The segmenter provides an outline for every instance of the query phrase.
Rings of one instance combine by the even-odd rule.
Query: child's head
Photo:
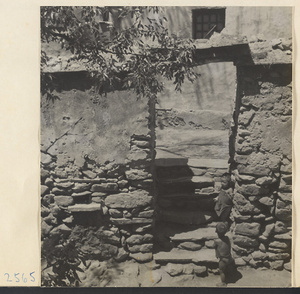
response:
[[[230,187],[231,178],[229,173],[226,173],[222,176],[221,181],[222,189],[229,189]]]
[[[228,229],[227,224],[222,222],[221,222],[217,224],[216,229],[217,234],[221,236],[225,235]]]

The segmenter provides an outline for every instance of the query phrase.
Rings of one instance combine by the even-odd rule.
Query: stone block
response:
[[[114,192],[118,191],[118,185],[115,183],[104,183],[102,184],[95,184],[91,187],[91,191],[94,192]]]
[[[275,226],[272,222],[271,224],[267,224],[265,227],[265,229],[263,233],[263,235],[267,241],[268,237],[269,238],[273,231]]]
[[[45,185],[41,185],[41,196],[43,196],[49,191],[49,187]]]
[[[139,169],[131,169],[127,171],[125,171],[125,174],[127,179],[132,181],[148,179],[152,177],[152,175],[146,171]]]
[[[110,244],[116,245],[120,245],[120,236],[117,235],[113,232],[108,230],[104,230],[97,233],[97,235],[99,238],[99,239],[109,243]]]
[[[273,180],[272,177],[260,177],[262,178],[258,178],[255,182],[256,184],[260,186],[269,185],[271,184]]]
[[[248,201],[244,196],[238,193],[235,193],[233,198],[233,202],[236,209],[240,214],[245,214],[249,215],[250,214],[254,214],[255,210],[255,206]]]
[[[70,234],[72,230],[67,226],[64,224],[62,224],[58,226],[51,230],[50,235],[50,237],[52,237],[56,235],[68,235]]]
[[[241,114],[240,113],[239,120],[239,124],[244,126],[248,126],[251,122],[255,114],[255,111],[254,110],[250,110],[250,111],[245,112]]]
[[[103,199],[104,197],[108,195],[108,193],[104,192],[94,192],[90,195],[93,197],[98,197]]]
[[[245,260],[242,258],[236,258],[235,261],[236,266],[245,266],[247,264]]]
[[[131,235],[128,239],[127,237],[126,243],[130,245],[138,245],[146,243],[152,242],[153,238],[153,235],[149,234],[144,234],[146,235]]]
[[[235,228],[235,232],[236,234],[251,237],[256,237],[259,235],[260,231],[260,225],[261,224],[252,222],[253,223],[243,223],[237,224]]]
[[[73,192],[78,193],[83,192],[89,190],[90,186],[90,184],[86,183],[75,183],[74,187],[72,188]]]
[[[274,270],[282,270],[283,268],[284,261],[282,260],[275,260],[277,261],[273,261],[269,262],[270,268]]]
[[[292,202],[292,193],[278,193],[278,196],[282,201],[287,202]]]
[[[76,193],[72,193],[72,194],[71,196],[75,198],[80,197],[87,197],[91,196],[92,192],[88,191],[84,191],[82,192]]]
[[[289,241],[292,239],[292,235],[290,231],[289,233],[279,234],[274,235],[274,237],[272,237],[276,240]]]
[[[49,165],[52,161],[52,157],[48,154],[46,154],[42,152],[41,155],[41,163],[44,165]]]
[[[261,203],[262,205],[269,206],[273,206],[274,204],[274,199],[270,197],[263,197],[258,200],[260,204]]]
[[[109,207],[110,208],[115,208],[130,209],[140,207],[144,207],[150,205],[152,202],[152,196],[151,196],[146,192],[141,190],[137,190],[129,193],[121,193],[107,196],[105,200],[105,205]]]
[[[49,233],[53,228],[54,227],[48,224],[44,221],[42,221],[41,226],[41,233],[42,237],[44,237],[49,234]]]
[[[141,262],[142,263],[151,261],[153,258],[153,257],[152,253],[130,253],[129,256],[131,258],[137,261],[137,262]]]
[[[183,271],[183,265],[179,264],[176,264],[168,263],[165,269],[165,270],[169,275],[173,277],[174,276],[180,275]]]
[[[143,211],[138,214],[138,217],[147,218],[152,218],[154,214],[154,210],[150,210],[146,211]]]
[[[59,182],[55,183],[55,186],[61,189],[69,189],[74,186],[74,183],[70,182]]]
[[[152,228],[152,224],[148,224],[150,225],[139,226],[135,231],[137,233],[143,233],[150,230]]]
[[[74,202],[73,197],[69,196],[55,196],[54,199],[55,203],[59,206],[61,206],[66,207],[74,204]]]
[[[249,247],[258,247],[259,244],[257,239],[253,239],[246,236],[238,235],[234,235],[233,238],[233,242],[240,247],[248,248]]]
[[[124,218],[110,218],[111,222],[116,225],[126,225],[143,224],[152,224],[153,220],[148,218],[134,218],[130,219]]]
[[[100,211],[101,209],[101,205],[98,203],[90,203],[88,204],[76,204],[72,206],[68,206],[68,210],[71,212],[87,212]]]
[[[126,180],[121,180],[117,182],[118,185],[120,189],[121,189],[125,188],[128,184],[128,181]]]
[[[91,201],[95,203],[99,203],[99,204],[103,202],[103,199],[100,197],[93,197],[92,196]]]
[[[249,196],[260,195],[264,194],[269,192],[269,189],[265,187],[260,186],[253,184],[245,184],[240,186],[238,184],[236,187],[237,192],[243,195]]]
[[[280,260],[285,260],[290,259],[290,254],[286,253],[271,253],[269,252],[267,256],[269,257],[267,258],[271,261]]]
[[[115,209],[109,209],[109,213],[112,217],[117,218],[121,218],[123,216],[123,212],[119,210]]]
[[[288,230],[285,223],[281,221],[276,221],[274,231],[274,233],[279,234],[286,233]]]
[[[182,273],[186,275],[192,275],[194,273],[194,269],[195,265],[191,263],[187,264],[185,264],[183,265],[183,269]]]
[[[92,179],[96,178],[97,174],[89,170],[85,170],[87,171],[82,171],[82,174],[86,177]]]
[[[284,269],[290,272],[291,272],[292,266],[291,267],[291,262],[286,263],[284,265]]]
[[[127,157],[127,161],[128,163],[132,163],[140,161],[150,161],[151,159],[149,153],[143,150],[139,149],[134,149],[136,150],[131,150]]]
[[[196,276],[201,276],[199,277],[207,276],[207,267],[205,266],[196,265],[195,267],[194,265],[194,272]]]
[[[54,184],[54,182],[52,178],[46,178],[45,181],[45,185],[49,187],[52,187]]]
[[[178,248],[194,251],[199,250],[202,248],[202,245],[192,242],[182,242],[184,243],[180,243],[178,246]]]
[[[138,245],[128,246],[128,248],[129,252],[134,253],[136,253],[140,252],[145,253],[152,252],[153,248],[153,244],[141,244],[143,245]]]
[[[50,209],[44,206],[42,206],[41,209],[41,216],[42,218],[47,217],[50,213]]]
[[[269,246],[270,247],[272,247],[282,249],[287,249],[289,247],[287,243],[278,241],[274,241],[270,243]]]
[[[237,168],[239,173],[242,174],[257,176],[267,176],[271,173],[270,169],[266,166],[262,165],[248,165],[238,164]]]
[[[205,246],[208,248],[214,248],[214,241],[213,240],[209,240],[205,242]]]
[[[288,248],[285,249],[272,247],[268,247],[268,251],[274,253],[286,253],[288,250]]]
[[[74,218],[72,215],[68,217],[64,219],[63,218],[63,223],[68,224],[72,224],[74,220]]]
[[[40,170],[40,175],[42,179],[46,179],[49,175],[49,171],[42,168]]]
[[[256,261],[259,260],[261,261],[267,258],[267,254],[264,252],[258,251],[256,251],[251,254],[253,259]]]
[[[126,260],[128,258],[129,254],[130,253],[126,252],[124,248],[119,248],[118,251],[117,255],[113,258],[118,262],[122,262]]]
[[[276,218],[282,221],[290,221],[292,217],[292,208],[291,204],[288,204],[284,202],[279,199],[278,199],[276,203],[276,205],[275,214]]]

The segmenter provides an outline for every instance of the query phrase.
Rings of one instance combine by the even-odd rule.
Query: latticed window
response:
[[[192,11],[193,15],[193,38],[196,39],[209,39],[214,32],[221,32],[225,26],[225,8],[203,8],[201,9],[196,9]]]

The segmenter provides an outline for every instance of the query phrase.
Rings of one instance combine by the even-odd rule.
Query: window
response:
[[[193,21],[193,38],[196,39],[209,39],[214,32],[221,32],[225,26],[225,8],[216,8],[212,9],[208,8],[205,8],[201,9],[197,9],[192,11]]]

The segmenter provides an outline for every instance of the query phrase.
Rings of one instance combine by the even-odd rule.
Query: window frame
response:
[[[226,14],[226,8],[224,7],[215,7],[211,8],[203,8],[193,9],[192,12],[192,33],[193,39],[209,39],[211,36],[213,32],[220,32],[225,28]],[[206,24],[210,25],[212,23],[217,25],[221,23],[222,28],[220,29],[214,30],[210,32],[211,28],[208,28],[208,30],[203,30],[203,25]],[[196,19],[200,16],[207,16],[208,14],[209,18],[207,22],[205,22],[202,18],[201,23]],[[211,21],[211,15],[212,15],[214,14],[216,15],[216,19],[215,21]],[[202,30],[197,29],[197,24],[202,26]],[[201,32],[202,36],[201,38],[197,37],[197,33],[198,33]],[[207,36],[208,37],[204,36],[204,31],[206,32]]]

